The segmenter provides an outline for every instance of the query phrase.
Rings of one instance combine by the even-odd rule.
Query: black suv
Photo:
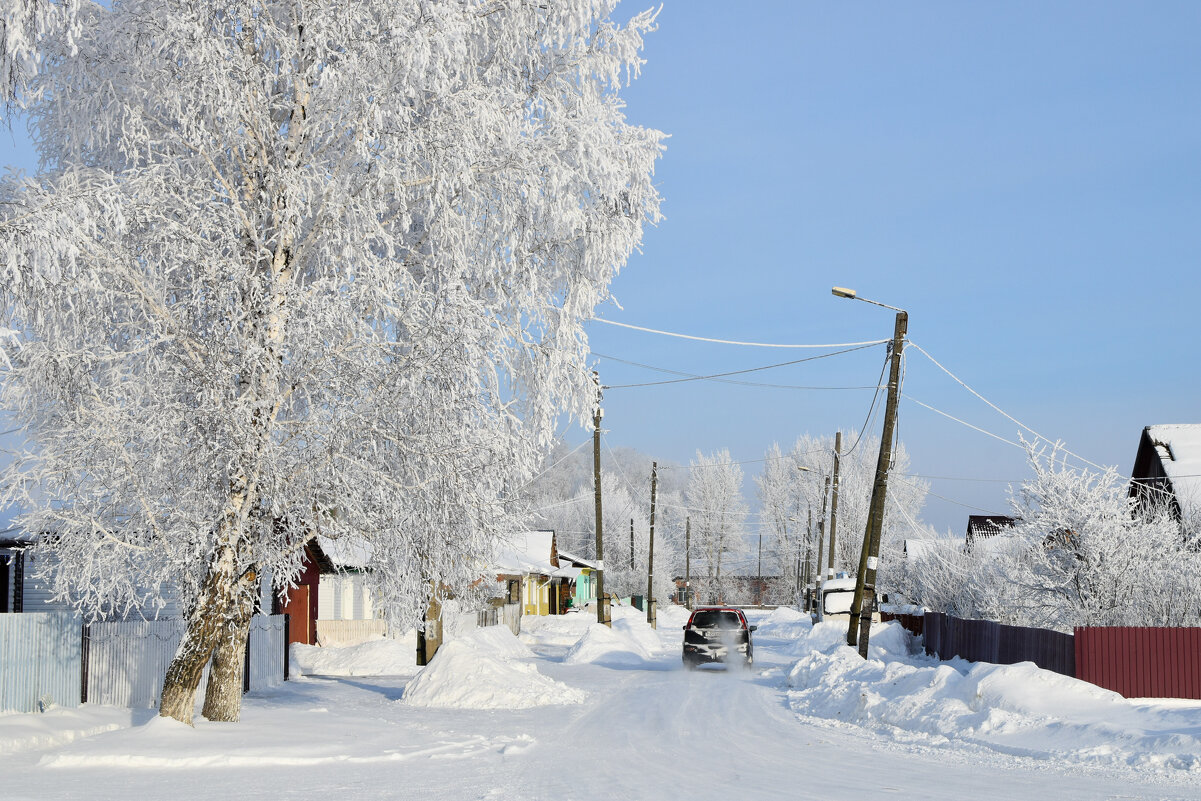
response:
[[[690,669],[707,662],[727,662],[732,652],[740,656],[747,667],[753,663],[753,648],[750,634],[758,627],[748,625],[745,615],[740,609],[724,607],[702,607],[693,612],[684,628],[684,637],[682,658],[684,666]]]

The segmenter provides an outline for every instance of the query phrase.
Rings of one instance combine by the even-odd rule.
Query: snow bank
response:
[[[521,640],[539,646],[571,646],[580,638],[590,625],[596,623],[596,615],[594,609],[560,615],[550,615],[546,616],[524,615],[521,620]]]
[[[657,621],[660,631],[667,629],[676,629],[681,630],[686,623],[691,613],[686,607],[673,604],[663,604],[659,606],[657,613]]]
[[[58,748],[74,741],[102,733],[128,728],[158,713],[154,710],[136,710],[108,706],[86,705],[75,709],[54,708],[44,713],[36,714],[10,713],[0,714],[0,755],[7,755],[29,750]]]
[[[1118,695],[1085,682],[1038,668],[1031,663],[1000,665],[961,662],[938,663],[909,653],[908,634],[897,624],[887,623],[873,628],[868,661],[845,645],[845,624],[829,623],[816,625],[798,643],[809,651],[789,672],[789,703],[798,714],[866,725],[901,740],[925,739],[933,744],[966,743],[1006,753],[1100,765],[1130,765],[1201,773],[1201,710],[1137,706]]]
[[[759,628],[754,636],[758,638],[773,638],[787,640],[793,640],[805,636],[811,623],[808,613],[802,613],[791,607],[779,607],[757,620],[749,620]]]
[[[540,674],[533,664],[521,660],[534,655],[504,627],[497,626],[479,630],[440,647],[432,661],[404,689],[403,702],[414,706],[467,709],[519,709],[556,704],[578,704],[587,699],[587,693]]]
[[[584,634],[567,653],[564,662],[570,664],[605,662],[624,664],[641,664],[650,660],[650,653],[638,640],[622,629],[633,628],[627,625],[621,626],[626,621],[613,621],[613,629],[598,623],[592,623]]]
[[[351,646],[311,646],[294,642],[290,647],[291,669],[300,675],[357,676],[408,675],[417,670],[415,640],[405,639],[397,640],[379,637]]]

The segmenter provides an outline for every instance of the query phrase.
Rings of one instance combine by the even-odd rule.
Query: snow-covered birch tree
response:
[[[780,561],[777,569],[791,576],[795,571],[796,550],[810,536],[816,548],[826,478],[833,475],[834,436],[800,436],[786,456],[775,445],[767,452],[764,473],[758,482],[764,523],[786,539],[772,551]],[[840,459],[838,519],[835,534],[835,570],[853,572],[857,569],[870,503],[880,439],[851,433],[843,436],[844,451]],[[929,487],[923,480],[906,477],[909,461],[903,444],[899,443],[894,449],[883,527],[881,568],[885,576],[898,559],[905,537],[929,537],[929,532],[920,522],[920,514]],[[828,562],[829,538],[823,544],[822,575]],[[809,536],[805,522],[812,510],[815,531]],[[826,514],[829,519],[831,503],[827,497]]]
[[[79,32],[77,17],[81,4],[80,0],[0,0],[0,105],[6,108],[22,97],[29,82],[36,73],[44,51],[57,39],[68,47],[72,47],[74,38]]]
[[[49,38],[24,98],[44,163],[41,174],[0,189],[0,256],[7,327],[3,404],[24,429],[28,445],[6,473],[7,499],[24,504],[23,526],[42,533],[54,588],[89,614],[151,609],[170,591],[180,595],[188,628],[164,683],[160,713],[190,722],[203,665],[214,656],[203,712],[209,719],[237,720],[245,636],[260,574],[285,584],[297,573],[305,541],[315,534],[362,539],[371,549],[371,577],[397,623],[415,622],[432,585],[464,586],[475,579],[496,534],[519,524],[506,501],[528,480],[562,410],[585,414],[592,397],[583,325],[659,211],[652,173],[663,135],[626,122],[618,89],[639,71],[642,36],[654,26],[650,12],[619,25],[609,19],[617,0],[353,0],[334,4],[312,0],[132,0],[80,8],[76,41]]]
[[[742,567],[740,559],[750,553],[744,538],[748,509],[741,493],[743,474],[741,466],[733,462],[728,450],[723,449],[707,456],[698,451],[690,466],[689,480],[684,495],[685,503],[691,518],[693,572],[698,598],[706,602],[721,602],[726,594],[732,572]]]

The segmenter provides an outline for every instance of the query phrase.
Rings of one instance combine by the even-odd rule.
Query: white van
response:
[[[856,586],[856,577],[828,579],[821,586],[823,620],[849,620]],[[879,612],[873,598],[872,609],[872,622],[880,622]],[[812,620],[817,621],[817,613],[815,609],[811,614]]]

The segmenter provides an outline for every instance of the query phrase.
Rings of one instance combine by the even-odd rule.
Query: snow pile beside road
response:
[[[407,639],[397,640],[379,637],[351,646],[311,646],[294,642],[290,647],[291,670],[301,675],[346,676],[410,675],[417,670],[415,641]]]
[[[614,614],[612,618],[612,630],[632,642],[649,657],[664,647],[656,630],[652,628],[645,618],[645,613],[632,608],[633,614]],[[664,626],[664,621],[657,621],[657,625]]]
[[[44,713],[34,714],[0,713],[0,755],[8,755],[28,750],[59,748],[71,742],[97,734],[132,727],[157,713],[153,710],[136,710],[106,706],[87,705],[77,708],[53,708]]]
[[[780,607],[773,610],[757,622],[751,620],[758,628],[755,636],[761,638],[765,637],[786,640],[793,640],[804,636],[808,631],[810,619],[808,613],[802,613],[791,607]]]
[[[873,627],[870,656],[866,661],[845,644],[845,624],[825,623],[817,625],[800,643],[811,650],[793,666],[788,678],[790,705],[797,714],[869,725],[904,741],[925,740],[932,744],[967,743],[1005,753],[1099,765],[1125,765],[1201,773],[1201,708],[1174,709],[1159,705],[1142,707],[1095,685],[1038,668],[1031,663],[1004,665],[961,662],[935,663],[925,656],[910,656],[905,633],[897,623]]]
[[[532,656],[531,652],[505,628],[497,626],[479,630],[440,647],[432,661],[405,687],[403,701],[413,706],[466,709],[520,709],[557,704],[578,704],[586,700],[587,693],[540,674],[533,664],[519,660]]]
[[[650,654],[636,638],[627,633],[626,629],[632,628],[624,621],[614,620],[612,629],[600,623],[593,623],[569,651],[564,659],[565,664],[598,663],[641,664],[651,659]]]
[[[535,654],[505,626],[499,625],[474,629],[465,635],[462,639],[480,650],[493,652],[497,655],[510,659],[534,658]]]
[[[657,611],[657,622],[660,631],[673,629],[682,630],[683,626],[687,623],[691,613],[686,607],[673,604],[661,604]]]
[[[535,615],[523,615],[521,619],[521,641],[538,646],[571,646],[580,638],[590,625],[596,623],[596,615],[594,609],[560,615],[539,616]]]

